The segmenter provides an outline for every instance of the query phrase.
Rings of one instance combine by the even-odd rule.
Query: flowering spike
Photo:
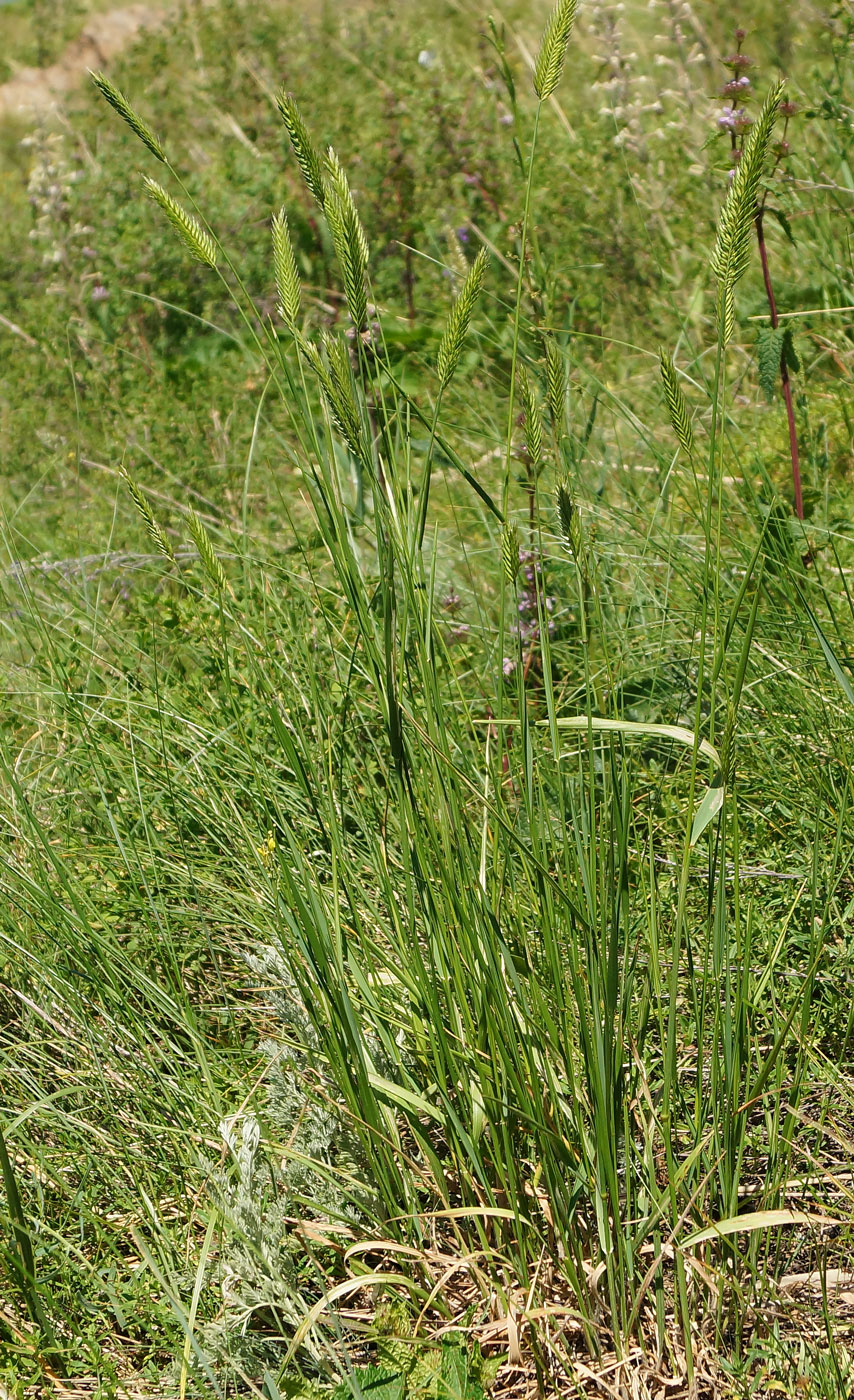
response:
[[[293,330],[296,326],[299,316],[301,287],[286,213],[284,207],[272,218],[272,234],[275,278],[279,299],[278,311]]]
[[[757,206],[758,191],[778,109],[782,98],[784,83],[780,80],[768,93],[761,112],[747,137],[720,216],[716,243],[711,260],[711,268],[719,283],[719,308],[722,317],[725,343],[730,338],[734,327],[734,286],[746,271],[749,261],[752,232]]]
[[[660,365],[666,403],[674,432],[685,453],[690,457],[693,447],[693,434],[686,402],[677,378],[675,367],[672,359],[664,350],[659,349]]]
[[[451,310],[438,352],[437,365],[440,387],[444,390],[457,369],[468,329],[473,308],[482,286],[487,266],[488,256],[484,248],[480,248],[462,288]]]
[[[294,153],[309,191],[322,209],[325,199],[325,191],[320,157],[312,142],[305,124],[293,97],[283,90],[277,98],[277,104],[283,121],[289,135]]]
[[[534,71],[534,90],[542,102],[553,93],[561,79],[567,47],[577,8],[577,0],[558,0],[544,32]]]
[[[145,525],[150,538],[160,553],[171,562],[175,563],[175,557],[172,549],[162,529],[156,520],[147,499],[138,485],[125,468],[121,468],[121,473],[135,506]]]
[[[163,146],[151,128],[134,110],[125,96],[103,73],[90,71],[93,83],[107,101],[129,126],[134,133],[157,159],[163,163],[167,163],[167,159]]]
[[[164,212],[181,240],[195,258],[215,271],[217,264],[217,255],[216,244],[213,238],[200,224],[196,218],[185,210],[163,187],[149,177],[144,177],[144,183],[148,193]]]

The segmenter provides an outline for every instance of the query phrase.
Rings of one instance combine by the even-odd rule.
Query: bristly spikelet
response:
[[[690,458],[693,448],[693,434],[686,402],[677,378],[675,367],[672,358],[661,348],[659,352],[661,373],[666,404],[674,432],[681,446]]]
[[[509,524],[503,528],[501,540],[501,553],[502,567],[505,579],[511,587],[515,584],[520,569],[520,550],[518,530],[515,524]]]
[[[558,0],[544,32],[534,71],[534,89],[541,101],[545,101],[554,91],[561,79],[567,46],[576,14],[577,0]]]
[[[325,185],[324,210],[341,271],[349,313],[357,330],[363,330],[367,321],[367,299],[366,280],[369,250],[366,236],[353,199],[346,176],[334,151],[330,148],[326,160],[327,177]]]
[[[175,557],[172,549],[163,531],[155,519],[148,502],[138,485],[129,474],[126,469],[122,468],[121,473],[136,508],[145,524],[148,534],[158,551],[171,562],[175,563]]]
[[[718,313],[723,329],[723,345],[728,345],[732,339],[735,329],[735,299],[732,285],[721,285],[719,289]]]
[[[347,412],[352,422],[359,423],[359,418],[349,354],[344,341],[339,337],[324,333],[323,341],[328,367],[340,402],[347,405]]]
[[[163,163],[167,163],[166,154],[158,138],[147,123],[134,111],[124,94],[102,73],[89,70],[93,83],[106,100],[123,119],[154,156]]]
[[[730,790],[735,782],[736,772],[736,746],[737,729],[736,724],[737,714],[735,706],[730,700],[727,705],[727,715],[721,747],[721,778],[725,787]]]
[[[331,415],[353,456],[364,464],[368,465],[369,457],[366,449],[345,346],[327,335],[324,340],[329,366],[328,368],[316,346],[307,341],[303,345],[303,350],[319,381]]]
[[[444,390],[452,378],[458,366],[474,306],[484,281],[488,260],[486,249],[480,248],[460,292],[451,310],[440,344],[437,359],[437,366],[440,388]]]
[[[525,423],[525,438],[527,454],[530,465],[535,473],[539,473],[542,463],[542,413],[539,400],[527,372],[523,370],[521,374],[521,389]]]
[[[321,161],[318,153],[312,142],[307,129],[295,101],[291,95],[282,90],[278,96],[277,103],[284,124],[288,132],[293,150],[307,187],[319,205],[323,207],[325,199],[325,191]]]
[[[272,235],[275,278],[279,301],[278,309],[279,313],[292,329],[295,329],[299,318],[301,287],[285,209],[283,207],[272,219]]]
[[[330,146],[327,150],[325,160],[328,184],[344,205],[351,211],[359,244],[361,258],[366,268],[369,258],[369,244],[352,195],[348,179],[335,150]]]
[[[217,263],[216,245],[211,235],[204,230],[194,216],[190,214],[160,185],[149,177],[144,177],[144,184],[150,196],[162,209],[183,243],[198,260],[212,269],[216,269]]]
[[[573,500],[570,486],[568,481],[564,481],[558,484],[556,491],[556,504],[561,534],[566,547],[576,560],[580,561],[581,551],[581,530],[579,513]]]
[[[719,310],[723,323],[725,343],[730,339],[734,320],[733,292],[735,285],[745,272],[749,263],[760,182],[784,85],[780,80],[768,93],[759,116],[749,132],[720,215],[716,242],[710,266],[719,283]]]
[[[211,581],[219,591],[224,592],[228,590],[228,584],[224,571],[215,551],[209,534],[204,524],[194,510],[190,508],[188,518],[189,529],[203,565]]]
[[[448,252],[447,266],[451,276],[453,289],[456,294],[468,275],[469,266],[462,251],[456,230],[449,225],[445,225],[444,234]]]
[[[566,392],[566,374],[564,358],[560,348],[552,335],[546,335],[545,340],[547,391],[549,409],[555,431],[559,433],[563,426]]]

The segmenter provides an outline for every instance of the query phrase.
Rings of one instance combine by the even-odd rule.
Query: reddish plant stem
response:
[[[781,351],[780,374],[787,415],[794,494],[795,511],[798,519],[804,520],[804,512],[797,433],[791,388],[785,346]],[[769,267],[764,232],[764,207],[759,205],[756,212],[755,224],[765,287],[769,308],[772,328],[777,329],[779,320]]]

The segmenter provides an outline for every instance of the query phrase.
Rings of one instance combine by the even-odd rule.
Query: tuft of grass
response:
[[[596,13],[567,56],[569,6],[553,12],[531,87],[505,33],[472,78],[470,21],[444,18],[441,64],[414,64],[408,39],[373,12],[292,23],[293,11],[228,1],[133,56],[126,91],[158,79],[158,127],[193,133],[185,213],[225,276],[210,279],[137,215],[119,141],[81,114],[100,167],[78,181],[43,140],[27,177],[45,210],[6,300],[12,385],[0,428],[14,447],[2,514],[0,1052],[9,1103],[1,1125],[11,1168],[1,1330],[19,1376],[40,1369],[36,1300],[55,1336],[49,1366],[100,1385],[283,1395],[547,1393],[757,1391],[768,1381],[842,1394],[850,1368],[832,1284],[851,1242],[844,1160],[850,1154],[852,1013],[837,991],[850,975],[852,693],[846,336],[833,309],[850,303],[834,193],[823,188],[850,157],[843,118],[816,117],[801,183],[773,184],[790,205],[802,280],[806,524],[793,520],[775,491],[786,433],[757,394],[750,351],[716,321],[707,285],[710,185],[724,189],[697,76],[717,31],[652,41],[646,12],[629,14],[631,47]],[[334,147],[322,158],[290,97],[279,100],[300,171],[284,166],[262,74],[280,60]],[[605,117],[589,100],[549,103],[565,64],[585,92],[603,41],[626,90]],[[489,300],[466,282],[448,317],[446,287],[471,240],[492,251]],[[664,49],[679,80],[653,113],[629,59],[647,72]],[[846,71],[816,39],[829,113],[846,107]],[[654,346],[673,345],[710,450],[701,469],[674,363]],[[172,548],[156,521],[186,514],[195,549]],[[762,309],[762,286],[745,263],[739,307]],[[724,203],[729,290],[741,224]],[[478,355],[463,353],[477,307]],[[669,160],[646,159],[665,133]]]

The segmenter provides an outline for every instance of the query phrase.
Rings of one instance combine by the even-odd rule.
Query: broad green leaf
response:
[[[444,1122],[443,1116],[425,1097],[396,1084],[385,1078],[369,1072],[367,1077],[371,1086],[377,1094],[401,1108],[433,1118],[436,1122]]]
[[[794,1209],[783,1208],[749,1213],[727,1219],[695,1232],[682,1241],[682,1248],[691,1248],[712,1239],[743,1233],[789,1225],[834,1226],[841,1222],[829,1217],[817,1214],[810,1214]]]
[[[437,1388],[437,1400],[480,1400],[484,1395],[483,1388],[469,1375],[469,1357],[464,1348],[456,1345],[443,1345],[441,1356],[441,1368]]]
[[[654,723],[634,722],[581,715],[558,718],[556,724],[558,728],[583,731],[591,730],[595,732],[615,732],[631,735],[666,738],[679,742],[692,749],[696,746],[699,751],[720,769],[721,763],[719,754],[710,742],[704,739],[698,739],[694,732],[682,726]]]
[[[692,828],[690,842],[691,846],[695,845],[707,827],[717,815],[723,806],[725,791],[724,786],[720,785],[708,789],[697,809]]]
[[[778,383],[783,349],[784,333],[779,327],[775,328],[769,325],[765,325],[759,328],[757,339],[758,381],[768,401],[772,402]]]
[[[370,1397],[370,1400],[403,1400],[406,1378],[401,1372],[390,1372],[385,1367],[368,1366],[358,1368],[333,1391],[332,1400],[361,1400],[361,1397]]]

